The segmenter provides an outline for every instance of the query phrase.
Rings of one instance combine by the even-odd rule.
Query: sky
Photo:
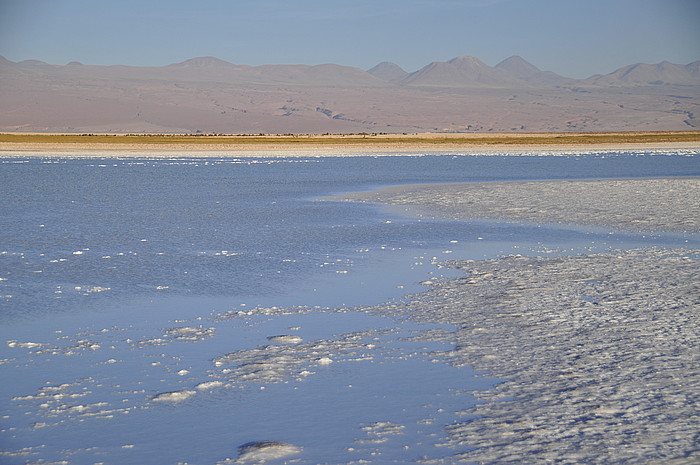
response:
[[[201,56],[213,56],[237,64],[310,64],[334,63],[368,69],[382,61],[392,61],[411,73],[433,61],[446,61],[457,56],[471,55],[492,66],[511,55],[519,55],[539,68],[577,79],[607,73],[634,62],[657,63],[665,60],[683,65],[700,59],[700,0],[0,0],[0,55],[12,61],[35,59],[58,65],[77,60],[85,64],[155,66],[170,64]]]

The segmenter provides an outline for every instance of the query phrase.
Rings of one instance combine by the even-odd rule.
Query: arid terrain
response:
[[[410,74],[393,63],[382,63],[367,71],[342,65],[237,65],[211,57],[197,58],[162,67],[98,66],[80,64],[54,65],[34,60],[15,63],[0,57],[0,132],[207,133],[248,134],[478,132],[589,132],[612,131],[684,131],[699,128],[700,62],[681,65],[665,62],[654,65],[636,64],[620,68],[607,75],[576,80],[541,70],[519,57],[510,57],[492,68],[474,57],[467,56],[430,64]]]

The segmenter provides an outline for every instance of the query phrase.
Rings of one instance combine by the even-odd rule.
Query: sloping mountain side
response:
[[[201,57],[162,67],[96,66],[73,62],[66,65],[54,65],[34,60],[13,62],[0,57],[0,132],[156,132],[169,133],[194,132],[241,133],[458,132],[688,130],[700,128],[700,62],[680,66],[666,62],[655,65],[639,64],[627,66],[607,75],[578,80],[543,71],[519,57],[511,57],[492,67],[473,57],[463,56],[444,62],[434,62],[410,74],[394,63],[384,62],[368,70],[333,64],[315,65],[273,65],[253,66],[233,64],[213,57]]]

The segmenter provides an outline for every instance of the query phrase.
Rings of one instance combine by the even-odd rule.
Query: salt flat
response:
[[[481,218],[522,220],[540,223],[555,223],[584,224],[642,231],[700,231],[700,178],[667,178],[661,179],[563,180],[549,181],[470,183],[442,184],[420,186],[396,187],[379,192],[349,194],[346,199],[416,207],[426,215],[459,219]]]
[[[700,309],[700,250],[642,249],[572,256],[538,257],[513,256],[481,261],[455,261],[448,265],[464,272],[463,278],[433,284],[428,292],[416,295],[404,303],[369,308],[372,312],[410,314],[422,320],[456,325],[457,331],[444,337],[455,341],[455,348],[441,355],[456,365],[468,365],[505,380],[493,390],[475,393],[484,403],[464,411],[464,420],[448,427],[449,445],[475,448],[452,458],[457,462],[499,463],[696,463],[700,458],[696,443],[700,420],[696,406],[700,389],[698,313]],[[498,218],[514,221],[575,223],[647,231],[684,231],[692,236],[698,233],[700,181],[696,178],[577,181],[546,181],[412,186],[347,196],[351,199],[415,207],[424,215],[457,218]]]
[[[698,250],[639,250],[608,254],[555,258],[517,257],[451,264],[464,272],[466,277],[441,284],[408,302],[404,308],[376,309],[411,312],[423,319],[457,325],[454,350],[442,354],[456,365],[469,365],[507,380],[492,390],[475,393],[484,403],[463,412],[465,420],[449,426],[449,445],[470,446],[476,449],[458,456],[455,461],[486,463],[698,463],[697,435],[700,425],[697,404],[700,390],[698,306],[700,291],[697,280],[700,270]]]

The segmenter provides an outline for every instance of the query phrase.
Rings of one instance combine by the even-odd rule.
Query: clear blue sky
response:
[[[540,68],[575,78],[611,72],[621,66],[638,62],[656,63],[664,60],[684,64],[700,59],[700,0],[186,0],[0,0],[0,55],[14,61],[37,59],[55,64],[77,61],[90,64],[164,65],[199,56],[213,56],[239,64],[301,63],[306,64],[335,63],[367,69],[382,61],[392,61],[411,72],[433,61],[444,61],[460,55],[472,55],[492,65],[512,55],[519,55]]]

